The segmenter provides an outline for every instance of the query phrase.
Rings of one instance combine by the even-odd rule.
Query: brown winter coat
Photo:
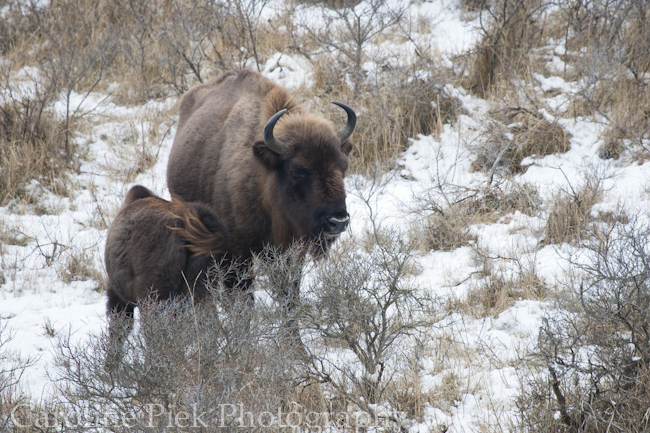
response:
[[[257,73],[250,71],[234,72],[230,71],[189,90],[181,100],[178,128],[168,163],[167,180],[171,193],[189,202],[202,202],[211,207],[228,228],[231,238],[231,250],[234,255],[245,260],[268,244],[282,248],[298,239],[314,241],[323,253],[346,227],[348,219],[343,178],[348,167],[348,155],[352,146],[347,139],[354,128],[352,121],[339,133],[330,121],[306,112],[289,92]],[[262,134],[270,118],[284,108],[289,111],[271,130],[271,137],[283,147],[271,146]],[[350,107],[345,107],[350,119],[356,119]]]
[[[109,312],[123,312],[132,317],[134,307],[142,300],[148,297],[154,297],[162,300],[177,296],[188,296],[191,290],[196,301],[206,296],[205,277],[214,256],[218,260],[228,248],[228,237],[227,230],[209,208],[203,204],[187,203],[177,200],[171,202],[161,199],[142,186],[134,186],[129,192],[118,214],[108,229],[105,251],[105,261],[108,278],[108,300],[107,307]]]

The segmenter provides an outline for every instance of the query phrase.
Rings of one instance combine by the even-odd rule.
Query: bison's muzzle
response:
[[[332,216],[328,218],[327,217],[327,221],[326,230],[323,231],[327,235],[338,235],[344,231],[347,227],[349,223],[349,214],[346,212],[344,216]]]

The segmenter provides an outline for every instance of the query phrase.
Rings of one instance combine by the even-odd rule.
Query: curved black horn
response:
[[[285,143],[273,137],[273,130],[276,123],[281,116],[287,112],[287,109],[283,109],[272,116],[267,123],[264,129],[263,134],[263,139],[266,145],[272,150],[276,153],[282,155],[287,152],[287,147]]]
[[[353,109],[345,104],[338,102],[331,102],[340,107],[346,111],[348,118],[346,126],[340,130],[337,134],[341,144],[342,144],[351,136],[355,129],[356,125],[356,114]]]

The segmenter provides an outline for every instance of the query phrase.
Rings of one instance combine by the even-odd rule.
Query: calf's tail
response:
[[[190,207],[177,197],[173,196],[170,213],[182,222],[180,227],[167,227],[173,230],[177,231],[179,235],[186,243],[185,247],[193,253],[193,257],[202,255],[207,256],[224,254],[227,250],[228,246],[228,236],[226,227],[222,224],[214,214],[204,206]]]

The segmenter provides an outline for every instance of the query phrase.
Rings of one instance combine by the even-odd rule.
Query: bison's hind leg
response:
[[[126,300],[121,297],[113,290],[109,289],[107,306],[109,325],[109,341],[105,364],[105,371],[114,371],[118,366],[123,356],[123,345],[133,326],[135,304]]]

